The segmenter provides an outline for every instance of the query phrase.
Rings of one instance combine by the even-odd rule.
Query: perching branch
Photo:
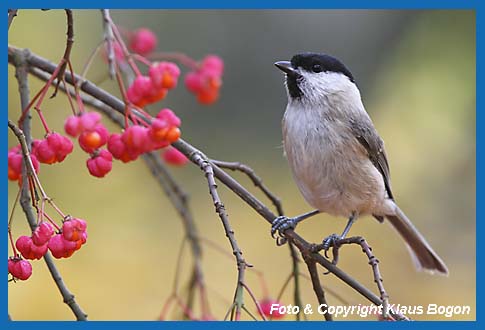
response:
[[[202,159],[209,163],[215,177],[243,200],[269,223],[271,223],[277,216],[239,183],[216,165],[210,163],[201,151],[181,139],[172,144],[172,145],[199,166],[198,161]],[[308,242],[291,229],[287,229],[284,233],[288,240],[294,244],[299,249],[302,254],[307,254],[308,258],[312,259],[344,282],[374,304],[379,305],[383,304],[383,301],[371,291],[349,275],[336,266],[329,260],[317,252],[312,252],[314,245]],[[81,83],[81,90],[86,93],[108,105],[120,113],[124,113],[125,105],[122,101],[91,83],[87,79]],[[29,64],[46,72],[50,73],[54,72],[56,65],[36,55],[31,54],[28,60]],[[9,63],[13,60],[14,55],[21,50],[9,45]],[[391,310],[391,316],[396,319],[403,320],[408,318],[397,312]],[[74,84],[69,74],[64,77],[69,84]],[[75,79],[80,79],[77,75]],[[193,156],[198,154],[198,158]]]

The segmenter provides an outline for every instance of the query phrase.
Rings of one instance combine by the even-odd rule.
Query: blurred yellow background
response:
[[[450,277],[433,276],[415,271],[404,244],[388,225],[381,225],[369,217],[360,219],[351,230],[351,234],[364,236],[381,262],[380,267],[391,303],[406,305],[471,305],[472,314],[451,318],[475,320],[476,279],[475,271],[475,13],[470,11],[144,11],[112,11],[114,21],[125,28],[150,27],[159,37],[158,50],[184,52],[198,60],[210,52],[220,55],[225,61],[221,101],[210,107],[200,106],[181,84],[161,104],[150,107],[153,112],[168,105],[182,118],[183,138],[216,159],[242,162],[252,167],[272,191],[281,197],[287,215],[296,215],[310,210],[292,180],[281,147],[280,121],[286,104],[283,75],[272,66],[276,60],[286,60],[299,51],[328,52],[343,60],[356,77],[366,107],[385,142],[390,163],[393,190],[399,204],[447,264],[450,271]],[[89,237],[86,245],[72,257],[56,261],[67,285],[91,320],[155,320],[171,292],[177,254],[183,235],[181,221],[142,161],[126,164],[115,161],[112,173],[102,180],[89,175],[85,165],[87,157],[74,140],[75,150],[62,164],[41,167],[40,178],[46,191],[65,212],[87,220]],[[222,184],[219,190],[246,260],[263,273],[274,299],[292,269],[288,248],[276,246],[269,234],[269,225]],[[33,276],[27,281],[8,284],[9,313],[14,320],[72,320],[73,316],[63,301],[42,260],[33,263]],[[61,59],[65,43],[65,16],[60,10],[42,11],[21,10],[9,31],[9,43],[32,51],[55,62]],[[191,207],[200,233],[230,252],[230,248],[209,196],[206,180],[198,168],[190,165],[172,169],[173,174],[190,196]],[[217,319],[223,319],[232,299],[236,282],[236,268],[233,260],[204,245],[203,266],[212,312]],[[100,11],[74,11],[75,37],[72,59],[75,70],[80,71],[90,53],[103,37]],[[341,251],[340,267],[377,293],[367,260],[358,247],[347,247]],[[347,220],[320,215],[299,225],[297,232],[309,241],[318,242],[329,234],[342,231]],[[50,127],[62,133],[64,120],[70,112],[66,97],[61,95],[45,102],[43,108]],[[365,300],[332,275],[322,276],[322,283],[340,294],[351,304],[368,304]],[[13,67],[9,67],[9,119],[18,120],[19,101]],[[14,237],[30,233],[19,207],[13,221]],[[98,58],[87,77],[100,82],[107,74],[107,66]],[[310,282],[302,278],[303,303],[317,304]],[[246,281],[258,298],[262,298],[258,277],[249,270]],[[180,281],[186,283],[190,274],[190,255],[187,249]],[[245,177],[235,174],[236,178],[269,205]],[[9,211],[17,193],[17,183],[9,183]],[[42,138],[41,123],[34,113],[34,138]],[[32,77],[30,92],[34,93],[43,85]],[[293,303],[291,285],[281,302]],[[116,93],[113,82],[106,81],[99,86]],[[410,316],[416,319],[450,319],[443,316]],[[120,131],[104,118],[104,123],[114,132]],[[9,131],[9,147],[18,144]],[[332,305],[340,302],[330,294],[328,300]],[[246,304],[255,312],[247,295]],[[322,319],[318,314],[310,319]]]

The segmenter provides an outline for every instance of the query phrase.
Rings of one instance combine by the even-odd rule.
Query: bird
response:
[[[278,61],[273,64],[285,73],[285,83],[288,101],[282,122],[283,146],[293,178],[305,200],[314,210],[296,217],[278,216],[272,223],[271,233],[273,237],[277,232],[284,240],[284,231],[290,228],[294,230],[299,222],[322,212],[335,216],[349,218],[342,235],[333,234],[324,239],[322,243],[323,249],[327,250],[346,237],[353,223],[361,216],[370,215],[382,223],[386,220],[394,227],[403,239],[409,250],[417,270],[422,270],[435,274],[448,275],[448,268],[442,260],[397,204],[391,189],[389,164],[383,142],[364,107],[359,89],[350,70],[336,57],[322,53],[305,52],[294,55],[290,61]]]

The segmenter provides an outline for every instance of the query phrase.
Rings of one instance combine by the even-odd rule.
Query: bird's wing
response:
[[[382,175],[387,193],[390,199],[394,199],[391,189],[390,182],[390,175],[389,166],[384,146],[384,142],[379,136],[372,123],[369,117],[358,119],[368,121],[365,126],[361,124],[363,123],[351,120],[350,127],[355,137],[361,144],[367,152],[369,159]]]

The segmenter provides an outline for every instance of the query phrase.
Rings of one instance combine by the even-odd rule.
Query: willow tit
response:
[[[271,232],[273,236],[277,231],[281,236],[287,228],[295,228],[299,222],[318,213],[323,212],[336,216],[350,217],[342,235],[333,234],[324,240],[323,247],[327,249],[346,236],[354,221],[361,215],[371,215],[381,222],[386,218],[402,237],[406,243],[418,270],[425,270],[435,273],[448,274],[448,269],[444,263],[397,205],[391,190],[389,168],[384,145],[363,105],[360,93],[353,76],[346,66],[336,58],[325,54],[304,53],[293,56],[291,62],[281,61],[275,63],[276,67],[286,73],[286,85],[288,101],[282,124],[284,149],[296,184],[307,202],[316,210],[294,218],[278,217],[273,222]]]

